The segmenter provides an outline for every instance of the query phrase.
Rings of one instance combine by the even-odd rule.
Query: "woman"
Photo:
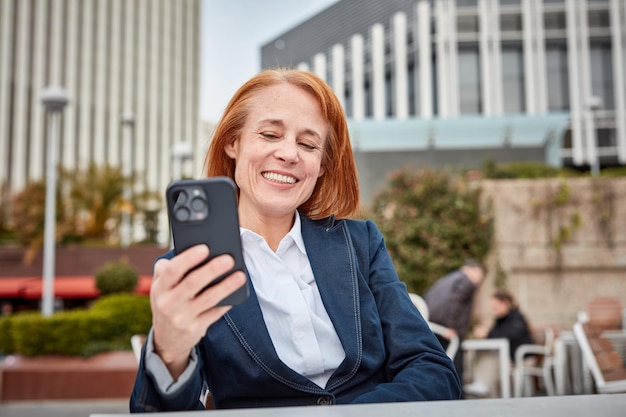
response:
[[[452,399],[460,396],[460,384],[451,362],[411,302],[404,285],[398,278],[379,231],[371,221],[346,220],[358,210],[359,194],[356,171],[344,111],[331,89],[319,78],[308,72],[281,69],[264,71],[245,83],[231,99],[216,130],[207,156],[208,176],[229,176],[238,185],[238,209],[244,255],[251,282],[250,299],[236,307],[216,307],[217,302],[245,283],[244,273],[235,273],[196,297],[206,284],[232,267],[231,257],[218,257],[180,279],[208,254],[207,248],[198,245],[174,257],[171,252],[155,264],[151,296],[153,326],[145,346],[130,403],[131,411],[183,410],[205,408],[200,399],[205,387],[210,391],[215,408],[225,408]]]
[[[478,338],[505,338],[509,340],[509,354],[511,361],[514,361],[515,352],[520,345],[533,343],[531,333],[527,321],[517,306],[512,295],[504,290],[497,290],[490,299],[491,310],[495,317],[495,321],[490,330],[482,326],[477,326],[473,335]],[[471,395],[498,397],[498,359],[495,352],[480,352],[473,370],[474,381],[464,387],[464,392]]]

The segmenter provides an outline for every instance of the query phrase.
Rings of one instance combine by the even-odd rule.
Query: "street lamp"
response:
[[[56,211],[57,137],[58,121],[64,108],[68,104],[69,100],[67,93],[62,87],[54,86],[48,86],[41,91],[40,98],[50,117],[50,124],[48,132],[48,154],[46,170],[45,220],[44,231],[43,276],[42,301],[41,309],[43,316],[52,316],[54,308],[54,281],[55,267]]]
[[[183,163],[186,159],[190,159],[193,155],[192,148],[189,142],[178,142],[173,144],[171,148],[171,155],[173,164],[172,171],[172,179],[177,180],[182,178],[182,167]]]
[[[122,161],[123,176],[125,182],[123,190],[123,195],[124,205],[122,208],[122,217],[120,235],[120,244],[122,248],[126,248],[130,245],[132,230],[130,215],[130,206],[131,192],[129,183],[132,172],[131,173],[132,151],[132,142],[134,131],[134,125],[135,121],[133,112],[123,112],[120,117],[122,128],[127,127],[128,133],[123,141],[124,151],[124,155]]]

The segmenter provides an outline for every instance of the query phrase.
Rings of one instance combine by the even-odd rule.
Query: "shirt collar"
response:
[[[295,215],[294,223],[290,231],[283,238],[279,246],[278,252],[280,252],[283,245],[288,245],[290,240],[295,244],[302,254],[306,255],[306,251],[302,235],[300,214],[296,210]],[[253,241],[264,240],[264,238],[258,234],[246,228],[240,227],[240,235],[242,240]]]

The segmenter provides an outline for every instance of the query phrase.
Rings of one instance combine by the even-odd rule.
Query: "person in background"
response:
[[[244,257],[250,280],[250,297],[245,303],[232,307],[216,305],[219,301],[245,283],[245,274],[236,272],[199,294],[200,289],[232,267],[233,259],[225,254],[189,272],[208,256],[208,249],[200,244],[174,256],[172,251],[155,263],[150,296],[154,323],[144,346],[130,403],[131,412],[202,409],[205,387],[215,408],[232,408],[459,399],[462,388],[453,365],[408,296],[406,286],[398,278],[380,231],[372,221],[348,219],[360,208],[357,174],[344,110],[329,86],[314,74],[300,70],[276,69],[263,71],[246,82],[233,96],[214,132],[207,157],[207,176],[229,176],[238,186],[238,209]]]
[[[510,351],[509,353],[511,361],[514,361],[515,352],[520,345],[533,343],[531,332],[528,323],[516,304],[512,295],[504,290],[497,290],[490,299],[490,307],[495,319],[493,326],[489,329],[485,326],[477,325],[473,333],[475,338],[505,338],[509,340]],[[473,370],[473,382],[464,386],[464,393],[480,396],[488,396],[495,397],[499,396],[498,389],[499,384],[498,361],[497,352],[479,352]]]
[[[483,280],[486,272],[483,264],[474,260],[468,260],[457,270],[453,271],[437,280],[423,296],[429,310],[429,321],[442,325],[450,329],[447,335],[436,335],[445,350],[448,346],[450,340],[456,333],[461,343],[465,338],[470,326],[475,294]],[[459,377],[463,382],[463,356],[460,351],[455,357],[454,362]]]

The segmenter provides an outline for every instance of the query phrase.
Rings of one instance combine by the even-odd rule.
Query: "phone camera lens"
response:
[[[202,198],[198,197],[194,197],[191,201],[190,205],[193,211],[198,212],[203,211],[206,207],[206,201]]]
[[[177,221],[181,222],[185,222],[189,220],[191,216],[191,214],[189,210],[185,207],[180,207],[175,210],[175,217]]]

